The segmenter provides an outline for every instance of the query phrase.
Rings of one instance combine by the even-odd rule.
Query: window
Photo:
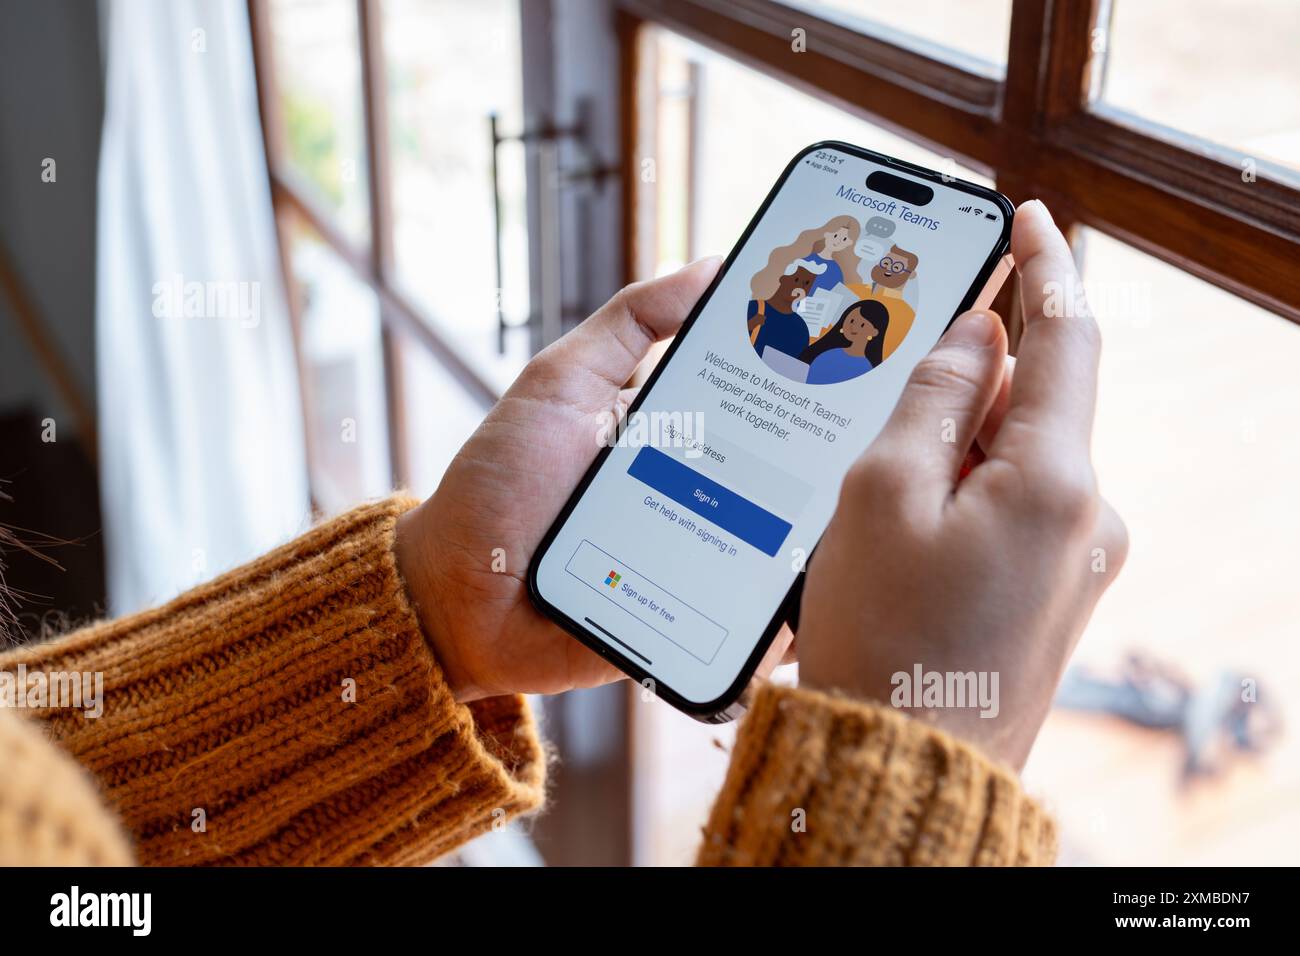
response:
[[[522,161],[508,143],[496,150],[489,117],[497,116],[502,139],[522,128],[518,0],[416,2],[412,0],[252,0],[250,6],[269,170],[295,324],[311,443],[313,495],[318,507],[331,510],[413,480],[413,454],[407,438],[411,401],[402,373],[410,362],[435,358],[451,391],[435,402],[427,379],[415,387],[424,401],[456,408],[466,400],[486,408],[526,362],[528,342],[506,327],[528,317],[528,282]],[[338,420],[355,421],[360,431],[354,440]],[[483,76],[474,85],[461,82],[468,72]],[[375,454],[388,456],[381,469]]]
[[[498,308],[513,328],[522,325],[529,311],[523,156],[517,143],[502,144],[497,159],[502,218],[502,260],[497,264],[491,115],[496,117],[502,136],[523,129],[519,15],[517,0],[485,0],[475,3],[417,0],[388,0],[383,8],[396,281],[411,294],[413,303],[498,391],[503,391],[527,359],[527,338],[513,333],[499,337]]]
[[[578,74],[553,45],[566,30],[585,59],[602,51],[588,19],[544,16],[543,5],[509,0],[248,0],[267,162],[297,349],[314,505],[327,514],[398,487],[431,493],[454,454],[534,351],[618,288],[608,263],[608,213],[619,211],[607,183],[619,168],[603,157],[602,139],[617,142],[615,89],[601,72],[585,78],[603,98],[593,109],[555,108],[551,100]],[[551,862],[626,863],[628,835],[622,690],[608,687],[539,702],[549,738],[567,757],[551,776],[560,806],[525,836],[513,830],[479,849],[479,857],[511,862],[536,856],[510,848],[532,838]],[[557,240],[603,251],[580,259],[557,255]],[[617,43],[609,36],[604,48],[616,55]]]
[[[1288,0],[1192,0],[1111,0],[1102,103],[1164,126],[1177,133],[1191,134],[1252,158],[1280,163],[1300,172],[1300,60],[1300,6]]]
[[[793,155],[805,146],[822,138],[868,143],[882,152],[936,168],[949,168],[954,175],[992,186],[991,180],[936,153],[860,119],[667,30],[658,29],[650,37],[658,70],[656,81],[659,124],[656,184],[659,246],[653,272],[660,275],[704,254],[725,254],[733,246],[756,209]]]
[[[270,176],[294,299],[307,414],[313,436],[317,499],[348,500],[391,478],[424,492],[529,354],[605,297],[610,271],[641,279],[708,252],[726,252],[790,155],[814,139],[843,138],[994,185],[1017,202],[1040,196],[1076,242],[1107,336],[1096,454],[1104,482],[1134,528],[1132,565],[1099,611],[1080,652],[1080,662],[1100,668],[1131,648],[1178,659],[1197,680],[1237,668],[1263,672],[1263,687],[1296,679],[1284,628],[1298,610],[1285,583],[1299,529],[1286,524],[1287,480],[1300,462],[1288,429],[1300,408],[1289,370],[1300,356],[1300,199],[1295,4],[1281,0],[983,0],[893,4],[863,0],[600,0],[577,5],[496,0],[250,0]],[[546,719],[571,787],[538,830],[548,860],[617,862],[624,850],[639,862],[685,863],[725,760],[729,729],[699,725],[658,703],[643,705],[636,687],[570,694]],[[1296,815],[1226,777],[1190,796],[1176,790],[1177,749],[1167,740],[1061,712],[1050,720],[1029,772],[1063,814],[1069,860],[1267,863],[1296,830]],[[1287,735],[1253,771],[1279,794],[1292,789],[1298,735]],[[564,216],[593,260],[555,261]],[[357,444],[325,450],[348,406],[361,427]],[[608,708],[609,694],[626,695],[629,728]],[[1144,855],[1123,856],[1125,840],[1146,837]],[[1014,288],[997,305],[1014,326]],[[1180,546],[1195,521],[1200,551]],[[580,296],[571,294],[592,271],[605,270]],[[1194,606],[1160,595],[1196,593]],[[584,239],[615,232],[623,245]]]
[[[839,16],[848,25],[874,21],[875,29],[897,29],[900,33],[898,41],[915,45],[936,55],[971,59],[978,68],[986,65],[1000,72],[1005,65],[1011,15],[1011,0],[965,0],[961,4],[940,0],[912,0],[902,3],[885,0],[814,0],[805,5],[815,10],[820,8],[829,17]]]
[[[345,0],[274,0],[272,7],[273,44],[283,77],[280,95],[286,167],[313,199],[325,205],[349,238],[363,246],[368,242],[368,210],[363,109],[359,68],[356,7]]]
[[[727,251],[791,154],[818,138],[842,138],[995,185],[1016,201],[1044,197],[1075,243],[1106,338],[1095,453],[1104,488],[1129,522],[1134,544],[1129,566],[1099,609],[1076,655],[1078,666],[1100,674],[1122,670],[1129,653],[1146,655],[1203,689],[1252,676],[1266,694],[1297,679],[1289,631],[1299,609],[1289,579],[1297,550],[1289,487],[1300,458],[1292,424],[1300,413],[1300,390],[1289,371],[1300,361],[1300,285],[1294,265],[1300,233],[1300,195],[1294,184],[1295,5],[1264,1],[1236,4],[1136,0],[896,5],[854,0],[733,0],[729,14],[706,2],[625,3],[640,18],[624,22],[625,54],[636,66],[638,115],[627,122],[628,151],[657,165],[653,184],[634,183],[627,203],[630,261],[637,277],[665,271],[698,254]],[[1181,787],[1184,752],[1179,737],[1058,708],[1046,726],[1026,776],[1061,816],[1064,863],[1265,863],[1286,861],[1300,817],[1279,795],[1295,787],[1297,735],[1282,736],[1258,759],[1227,758],[1218,776]],[[728,758],[733,728],[703,727],[657,703],[646,704],[632,687],[635,860],[655,864],[687,864]],[[1011,318],[1014,292],[1006,289],[998,307]]]
[[[1204,691],[1224,687],[1239,693],[1241,680],[1256,680],[1261,703],[1272,710],[1300,674],[1293,633],[1297,610],[1291,573],[1300,555],[1300,513],[1291,503],[1300,450],[1294,422],[1300,421],[1300,336],[1283,320],[1093,230],[1083,231],[1084,281],[1105,337],[1093,451],[1105,493],[1125,518],[1133,543],[1129,563],[1099,607],[1075,654],[1073,666],[1113,678],[1129,655],[1143,655]],[[1287,864],[1294,862],[1294,839],[1300,813],[1286,796],[1300,780],[1296,735],[1272,741],[1257,760],[1206,752],[1223,763],[1224,774],[1180,786],[1185,750],[1175,736],[1058,709],[1049,720],[1027,768],[1027,780],[1052,804],[1060,819],[1065,861],[1129,866],[1157,860],[1170,865]]]
[[[305,394],[312,396],[307,424],[307,444],[312,453],[310,477],[318,508],[336,513],[358,501],[386,494],[392,487],[384,376],[383,343],[377,296],[308,225],[295,218],[291,233],[293,294],[298,303],[300,368]]]
[[[661,275],[700,255],[728,252],[792,155],[817,139],[837,139],[870,144],[881,151],[934,167],[944,166],[947,159],[664,29],[653,29],[647,39],[657,70],[651,81],[657,96],[656,213],[659,219],[657,258],[650,271]],[[725,772],[734,725],[702,729],[698,723],[666,706],[636,707],[635,750],[640,760],[636,777],[637,830],[635,860],[650,865],[683,865],[693,859],[698,833]],[[953,175],[988,183],[975,171],[952,164]],[[793,668],[783,668],[773,678],[794,680]]]

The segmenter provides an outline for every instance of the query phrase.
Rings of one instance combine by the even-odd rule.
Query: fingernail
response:
[[[1050,210],[1042,200],[1035,198],[1026,202],[1023,206],[1028,206],[1032,205],[1038,207],[1041,211],[1043,215],[1047,217],[1049,221],[1054,221],[1052,216]]]
[[[990,346],[996,341],[998,320],[990,313],[979,311],[972,311],[959,316],[943,339],[943,344],[971,348],[985,348]]]

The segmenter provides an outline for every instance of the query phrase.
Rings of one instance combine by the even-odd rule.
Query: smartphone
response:
[[[724,722],[743,712],[743,692],[779,629],[797,607],[803,569],[833,514],[843,477],[886,422],[912,370],[958,314],[975,305],[988,306],[1010,267],[1011,202],[996,191],[855,146],[830,141],[813,144],[792,159],[618,426],[599,436],[602,450],[539,546],[528,571],[529,592],[538,609],[671,705],[703,721]]]

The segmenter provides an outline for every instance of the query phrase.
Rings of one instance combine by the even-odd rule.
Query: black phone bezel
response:
[[[525,583],[529,596],[536,608],[589,648],[640,683],[651,682],[652,692],[680,711],[705,722],[724,722],[732,718],[727,709],[739,698],[780,629],[799,600],[804,573],[798,574],[737,676],[722,695],[711,701],[698,703],[688,700],[627,656],[617,651],[542,596],[536,579],[541,562],[614,447],[602,448],[539,544],[529,564]],[[1008,198],[997,191],[861,147],[831,140],[816,142],[796,154],[783,171],[725,259],[714,280],[698,300],[626,413],[634,414],[647,397],[719,285],[794,169],[807,156],[820,150],[836,150],[934,182],[994,203],[1002,213],[1003,229],[990,254],[946,326],[971,307],[1009,249],[1014,207]]]

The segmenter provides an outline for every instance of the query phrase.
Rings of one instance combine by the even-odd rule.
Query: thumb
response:
[[[903,464],[916,483],[940,487],[946,495],[956,485],[962,462],[995,399],[1001,381],[1007,343],[1001,320],[992,312],[967,312],[959,317],[930,354],[916,366],[893,413],[871,450]]]
[[[698,260],[667,276],[627,286],[578,326],[538,356],[544,360],[557,359],[566,369],[583,368],[616,389],[624,386],[654,343],[675,333],[716,276],[721,260],[718,256]]]

